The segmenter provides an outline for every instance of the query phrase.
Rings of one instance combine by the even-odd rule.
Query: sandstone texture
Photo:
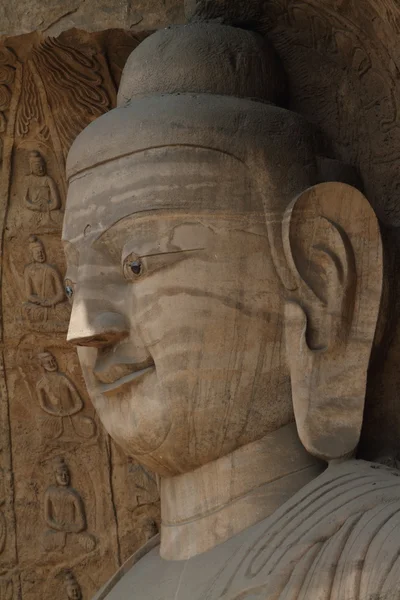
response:
[[[65,342],[70,314],[65,260],[60,240],[67,188],[65,173],[66,156],[74,139],[89,123],[116,105],[122,69],[130,53],[150,30],[184,22],[184,2],[179,0],[85,1],[64,3],[56,1],[3,1],[0,7],[1,36],[0,57],[0,212],[2,297],[0,331],[0,599],[26,600],[81,597],[71,595],[73,587],[87,600],[139,546],[155,534],[160,524],[157,477],[128,457],[108,438],[89,399],[74,349]],[[329,155],[353,166],[362,178],[364,192],[379,217],[384,246],[385,266],[382,305],[391,309],[381,311],[368,377],[367,394],[359,456],[398,466],[400,418],[398,402],[400,339],[400,278],[393,276],[400,259],[399,80],[400,60],[400,9],[396,0],[334,1],[322,0],[277,0],[265,3],[230,2],[226,11],[220,1],[187,0],[187,15],[194,20],[209,18],[255,30],[266,36],[282,60],[290,93],[283,102],[322,131]],[[56,515],[74,513],[73,519]]]
[[[157,533],[159,516],[157,485],[154,476],[121,453],[100,425],[86,393],[75,350],[67,345],[66,340],[70,311],[61,238],[66,193],[65,160],[70,144],[83,127],[114,106],[122,68],[129,54],[142,38],[120,30],[96,34],[71,32],[58,38],[42,38],[37,34],[10,39],[1,48],[0,122],[1,140],[0,218],[4,244],[2,279],[1,427],[0,568],[1,598],[89,598],[132,552]]]
[[[67,2],[61,2],[57,0],[21,0],[12,3],[7,0],[0,5],[0,20],[1,26],[0,35],[18,35],[35,31],[51,36],[59,35],[63,31],[73,28],[83,29],[89,31],[99,31],[112,28],[122,28],[128,30],[148,30],[166,26],[171,23],[183,22],[183,0],[71,0]]]
[[[299,85],[296,99],[290,85],[302,69],[299,63],[286,77],[281,59],[257,32],[248,29],[249,4],[236,3],[225,19],[220,2],[210,3],[189,24],[161,29],[152,34],[130,55],[123,70],[116,107],[90,124],[74,141],[67,158],[68,187],[63,232],[71,313],[67,339],[77,350],[87,391],[102,425],[122,450],[159,476],[161,508],[160,545],[154,540],[116,574],[95,600],[171,599],[293,599],[388,600],[398,589],[400,471],[387,468],[369,436],[380,428],[365,408],[366,397],[387,412],[391,398],[371,384],[370,372],[380,375],[376,355],[387,349],[398,298],[383,299],[383,287],[395,288],[395,252],[377,220],[395,225],[391,209],[399,201],[395,193],[382,197],[379,183],[369,188],[370,202],[362,190],[368,163],[359,139],[352,139],[351,148],[358,151],[358,162],[334,145],[323,126],[335,118],[328,113],[318,129],[293,108],[307,84]],[[378,110],[368,62],[351,78],[371,87],[360,100],[359,133],[370,123],[395,135],[395,125],[374,120],[371,109]],[[333,56],[342,59],[341,33],[333,30],[327,34]],[[370,146],[369,167],[378,162],[378,144]],[[284,56],[298,59],[299,49],[289,45]],[[371,429],[364,428],[364,447],[358,447],[366,414]],[[313,86],[328,84],[322,68]],[[396,467],[396,443],[387,451]],[[246,29],[228,24],[242,18]],[[360,56],[373,59],[371,47]],[[384,250],[393,261],[384,265]],[[387,114],[379,104],[380,119]]]

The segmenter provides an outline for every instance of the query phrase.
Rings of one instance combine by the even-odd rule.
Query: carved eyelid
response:
[[[131,255],[133,259],[139,260],[143,259],[155,257],[168,256],[178,255],[186,253],[191,253],[200,251],[206,248],[192,248],[190,249],[184,249],[174,250],[163,252],[158,251],[156,252],[147,252],[143,254],[140,254],[133,251],[129,252],[123,253],[122,260],[123,264]]]

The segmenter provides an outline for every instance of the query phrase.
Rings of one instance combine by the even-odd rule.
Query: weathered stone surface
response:
[[[262,19],[265,14],[266,6],[258,0],[236,0],[233,2],[229,0],[185,0],[185,14],[188,19],[199,20],[208,20],[215,19],[220,22],[238,26],[244,26],[256,29],[261,25]]]
[[[64,285],[65,266],[60,237],[65,205],[65,158],[72,140],[83,127],[114,106],[122,68],[128,55],[140,40],[130,33],[116,30],[93,35],[75,31],[56,39],[44,38],[37,34],[10,39],[0,47],[0,134],[2,153],[0,184],[0,230],[3,241],[2,270],[1,358],[0,472],[0,599],[90,598],[124,560],[157,531],[159,517],[157,484],[149,473],[120,454],[100,425],[88,398],[74,351],[67,346],[65,340],[70,313],[68,290]]]
[[[10,2],[6,0],[0,5],[0,20],[1,26],[0,35],[16,35],[38,31],[50,36],[56,36],[66,30],[73,28],[83,29],[87,31],[98,31],[114,28],[121,28],[135,31],[152,29],[183,21],[183,0],[71,0],[67,2],[61,2],[57,0],[20,0],[16,2]]]
[[[85,531],[97,540],[93,552],[104,549],[105,562],[113,570],[131,551],[155,531],[158,516],[156,483],[152,476],[124,458],[120,450],[108,443],[90,403],[73,353],[64,344],[68,303],[54,293],[66,270],[58,239],[65,198],[64,159],[70,143],[84,125],[113,105],[122,66],[133,42],[113,31],[92,37],[82,32],[64,34],[62,40],[68,51],[61,54],[58,41],[43,45],[41,35],[8,40],[0,53],[0,177],[2,228],[9,227],[3,254],[3,304],[5,372],[0,384],[2,399],[0,410],[1,431],[0,598],[52,598],[71,593],[66,589],[79,586],[85,599],[106,578],[107,568],[99,570],[87,555],[76,553],[77,563],[70,574],[69,544],[75,544],[73,532],[65,531],[67,559],[62,563],[50,553],[34,562],[27,549],[52,529],[45,521],[43,501],[46,490],[55,486],[53,459],[64,452],[71,479],[69,486],[82,500],[87,527]],[[395,270],[399,259],[399,167],[398,89],[400,10],[395,0],[352,2],[320,0],[276,0],[259,4],[264,12],[255,19],[250,2],[227,2],[223,14],[221,1],[187,0],[187,8],[194,20],[209,17],[250,27],[267,34],[280,55],[290,83],[290,106],[316,124],[323,132],[335,156],[356,166],[363,179],[365,192],[381,219],[388,271]],[[384,287],[383,306],[389,306],[388,318],[380,319],[369,375],[360,456],[398,465],[400,417],[398,406],[400,338],[399,278],[390,276]],[[0,8],[2,31],[7,36],[37,29],[49,37],[72,27],[95,30],[121,25],[135,31],[182,21],[183,2],[173,2],[93,3],[88,0],[69,4],[67,9],[59,3],[3,2]],[[90,504],[97,488],[109,492],[113,500],[99,505],[105,519],[94,522]],[[45,174],[32,173],[32,151],[42,155]],[[46,349],[58,363],[55,371],[47,370],[42,360]],[[56,70],[55,85],[50,65],[55,57],[69,67]],[[111,523],[110,537],[96,534],[102,523]],[[50,377],[60,382],[61,393],[51,393]],[[82,49],[87,71],[75,68]],[[83,97],[75,98],[65,87],[83,91]],[[49,274],[50,291],[40,287]],[[72,391],[66,395],[67,381],[73,381]],[[54,405],[67,414],[52,414]],[[36,259],[29,254],[36,240]],[[113,99],[104,101],[104,87]],[[98,471],[92,488],[91,474]],[[55,317],[49,326],[49,312]],[[94,87],[101,93],[93,98]]]
[[[276,105],[284,71],[274,53],[254,50],[260,35],[220,23],[197,20],[188,25],[154,33],[129,57],[122,76],[116,108],[89,125],[74,142],[67,159],[68,192],[63,231],[72,304],[67,340],[76,345],[87,389],[101,422],[118,445],[161,478],[161,536],[159,549],[150,544],[128,563],[95,598],[132,600],[136,595],[146,599],[225,598],[300,599],[387,600],[399,590],[400,472],[355,458],[363,424],[368,372],[373,347],[382,348],[386,340],[377,324],[390,318],[389,304],[381,301],[385,277],[382,240],[378,218],[363,192],[349,184],[350,164],[343,165],[316,128],[297,112]],[[212,63],[209,80],[203,66]]]

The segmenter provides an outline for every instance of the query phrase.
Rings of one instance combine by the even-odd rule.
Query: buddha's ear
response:
[[[323,183],[308,189],[293,201],[286,211],[283,223],[283,244],[287,262],[297,283],[297,289],[288,295],[285,307],[285,337],[287,358],[291,376],[294,411],[300,440],[309,452],[327,461],[351,455],[358,443],[362,424],[368,365],[377,322],[382,288],[383,263],[381,238],[377,219],[368,201],[357,189],[343,183]]]

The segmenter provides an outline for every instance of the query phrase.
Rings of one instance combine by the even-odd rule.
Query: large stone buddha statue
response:
[[[378,600],[397,597],[400,592],[400,473],[386,466],[354,459],[361,431],[367,375],[373,345],[378,342],[383,271],[379,224],[351,169],[331,158],[316,131],[299,115],[284,109],[285,81],[280,61],[261,35],[215,22],[198,22],[162,30],[147,38],[131,55],[124,70],[117,108],[90,124],[75,141],[68,158],[69,189],[63,235],[68,266],[66,291],[73,303],[68,338],[77,348],[88,390],[105,429],[128,454],[159,475],[162,517],[161,537],[153,539],[131,559],[96,598],[112,600],[244,600]]]

